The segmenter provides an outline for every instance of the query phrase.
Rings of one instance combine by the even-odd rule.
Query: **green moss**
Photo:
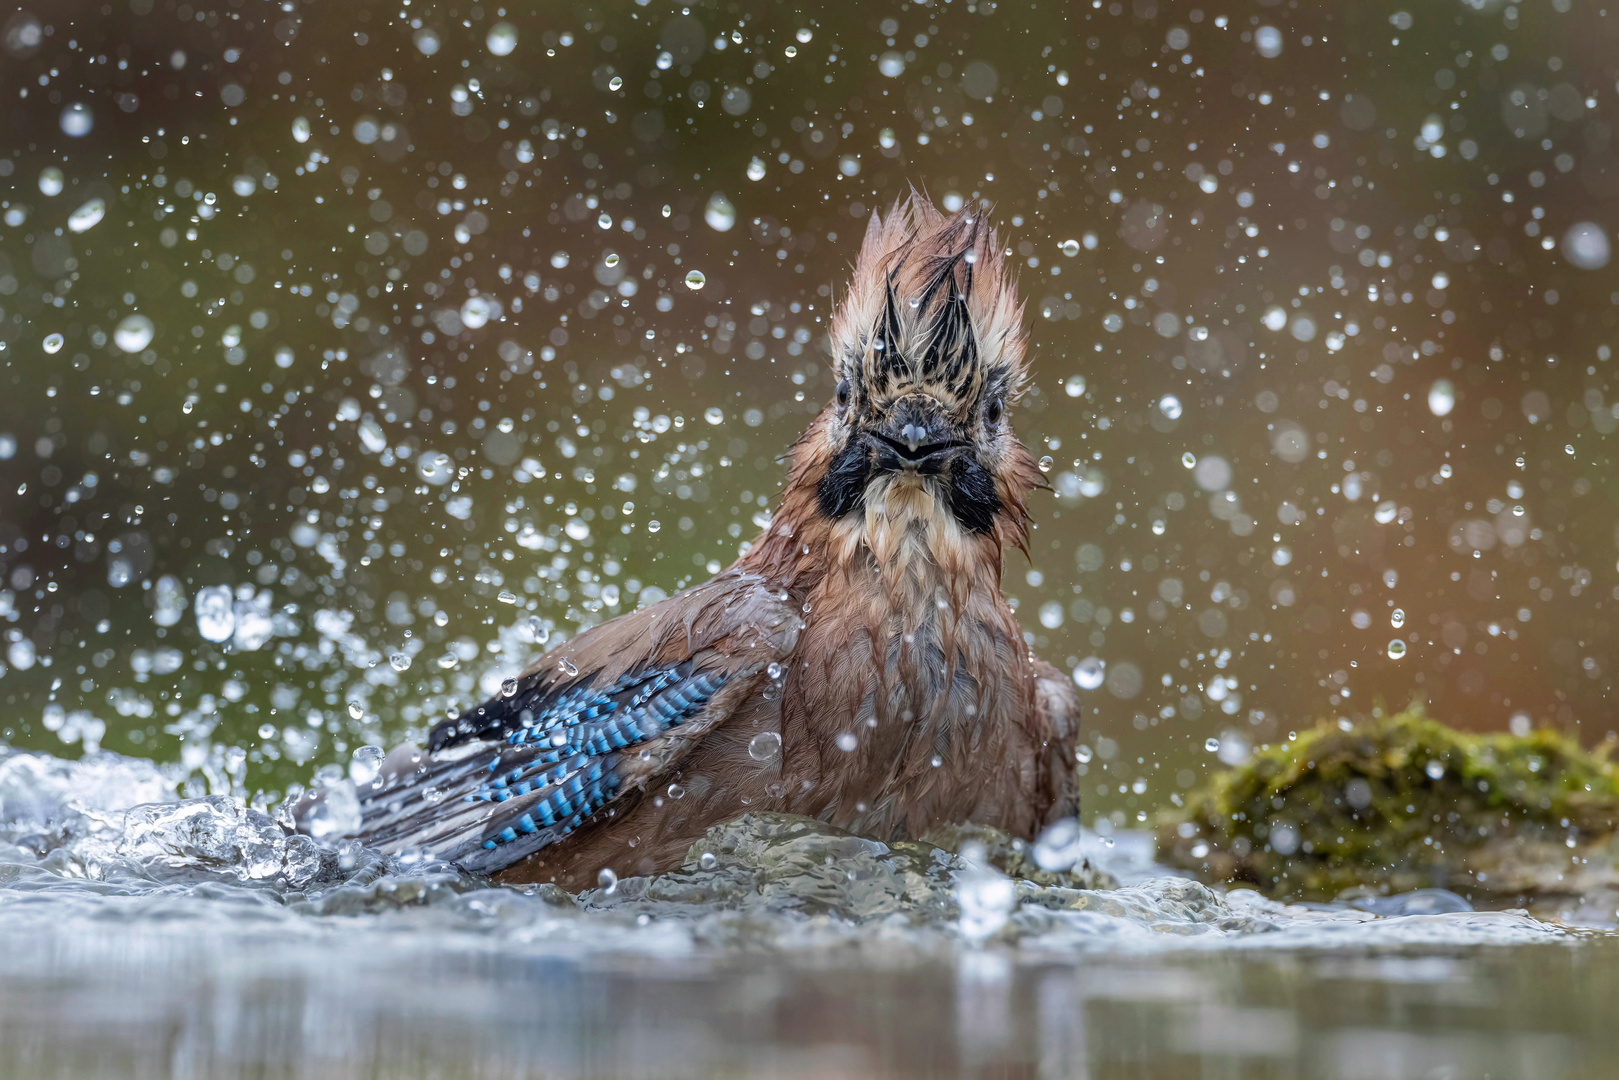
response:
[[[1218,879],[1248,882],[1270,894],[1324,899],[1361,886],[1387,892],[1439,886],[1470,894],[1541,895],[1582,889],[1592,873],[1615,877],[1610,845],[1619,824],[1619,770],[1608,758],[1611,743],[1592,754],[1559,733],[1473,735],[1447,727],[1412,710],[1347,730],[1325,723],[1291,741],[1260,750],[1245,764],[1217,775],[1189,797],[1185,807],[1160,819],[1159,852],[1168,863]]]

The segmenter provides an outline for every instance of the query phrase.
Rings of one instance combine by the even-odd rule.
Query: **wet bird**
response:
[[[1032,656],[1001,587],[1003,555],[1028,548],[1030,494],[1043,476],[1009,423],[1026,375],[1023,315],[996,233],[974,206],[946,216],[916,193],[869,220],[849,291],[832,316],[829,342],[837,379],[834,397],[790,448],[787,481],[770,522],[733,565],[701,585],[590,629],[544,654],[497,697],[431,730],[426,748],[400,747],[361,793],[361,841],[384,850],[418,850],[508,882],[554,882],[576,890],[605,878],[675,868],[707,828],[753,809],[799,813],[878,839],[915,838],[942,824],[971,821],[1032,838],[1047,822],[1076,811],[1072,770],[1079,707],[1068,679]]]

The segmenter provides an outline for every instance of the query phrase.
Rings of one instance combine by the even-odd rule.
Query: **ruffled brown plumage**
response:
[[[542,657],[521,678],[518,692],[435,729],[428,752],[399,751],[365,801],[368,835],[393,846],[420,846],[509,880],[588,885],[604,867],[621,874],[666,870],[709,825],[754,808],[803,814],[879,838],[916,837],[942,824],[975,820],[1030,838],[1049,820],[1076,811],[1071,774],[1078,710],[1069,681],[1031,656],[1001,587],[1002,557],[1028,548],[1030,493],[1044,481],[1006,419],[1026,379],[1023,315],[998,237],[976,206],[947,217],[915,193],[869,222],[849,290],[832,317],[829,340],[838,392],[789,450],[787,481],[771,522],[730,569],[704,585],[588,631]],[[452,816],[421,798],[427,788],[469,797]]]

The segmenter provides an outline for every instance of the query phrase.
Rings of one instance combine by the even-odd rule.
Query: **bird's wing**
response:
[[[664,776],[702,736],[761,693],[772,663],[783,660],[794,646],[803,622],[783,589],[755,576],[729,571],[700,586],[599,626],[544,655],[517,680],[516,689],[432,729],[426,750],[404,747],[389,756],[377,781],[361,790],[361,841],[384,850],[419,850],[477,873],[495,873],[602,817],[619,800]]]
[[[1081,711],[1072,681],[1053,665],[1038,660],[1033,665],[1036,684],[1036,716],[1037,732],[1044,753],[1044,773],[1054,798],[1045,821],[1078,814],[1079,805],[1075,755]]]

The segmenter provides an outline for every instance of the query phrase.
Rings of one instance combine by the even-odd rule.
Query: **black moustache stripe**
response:
[[[856,439],[851,438],[846,446],[832,460],[826,473],[817,484],[817,499],[820,510],[828,518],[837,520],[862,507],[869,470],[866,448]]]
[[[991,530],[996,515],[1001,509],[992,474],[973,457],[964,455],[955,462],[947,491],[951,512],[958,522],[970,532],[984,534]]]
[[[955,458],[950,467],[945,492],[950,513],[965,530],[978,534],[988,534],[1001,507],[993,477],[989,470],[968,453]],[[863,509],[865,490],[872,470],[867,447],[852,439],[849,444],[833,458],[826,473],[817,484],[817,501],[821,513],[830,519],[836,520]]]

